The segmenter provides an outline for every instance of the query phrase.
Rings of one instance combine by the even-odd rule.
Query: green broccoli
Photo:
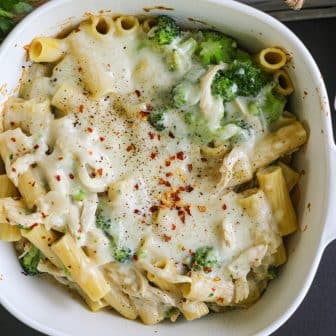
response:
[[[238,48],[236,51],[234,58],[235,59],[242,62],[251,62],[252,64],[252,60],[250,54],[246,52],[241,49]]]
[[[152,30],[150,32],[150,38],[160,45],[164,45],[169,44],[176,38],[180,35],[180,29],[177,25],[175,21],[175,20],[168,16],[164,15],[160,15],[157,19],[157,23],[156,27]]]
[[[278,120],[282,114],[286,105],[287,101],[285,97],[278,94],[274,91],[275,84],[276,83],[272,82],[266,86],[261,92],[259,96],[248,104],[248,109],[251,114],[257,116],[262,115],[268,125],[269,125]]]
[[[79,190],[76,194],[72,195],[72,199],[75,201],[82,202],[84,199],[86,194],[85,191],[81,190]]]
[[[175,107],[178,108],[185,107],[189,107],[194,105],[198,103],[200,99],[200,90],[198,84],[194,84],[187,80],[185,80],[175,86],[172,91],[173,102]]]
[[[244,61],[244,62],[235,60],[227,70],[218,72],[215,77],[212,84],[212,94],[214,95],[221,96],[225,102],[231,101],[237,96],[256,96],[269,82],[269,76],[249,61]]]
[[[164,124],[165,117],[164,114],[165,114],[163,110],[157,110],[159,111],[154,111],[149,114],[148,118],[148,122],[158,131],[163,131],[166,127]]]
[[[112,220],[105,215],[102,203],[100,202],[98,205],[95,215],[96,219],[96,224],[97,228],[101,229],[106,235],[110,237],[111,236],[111,232]]]
[[[237,84],[238,88],[237,95],[240,96],[254,96],[258,94],[261,90],[269,81],[269,76],[265,73],[259,68],[253,64],[249,62],[234,61],[230,67],[227,71],[222,74],[227,77]]]
[[[199,55],[202,63],[206,65],[211,64],[217,64],[221,62],[221,61],[229,63],[233,60],[235,52],[237,45],[235,41],[229,37],[221,33],[216,31],[207,30],[202,32],[202,39],[199,45]]]
[[[277,277],[279,273],[279,267],[272,265],[270,265],[268,269],[267,274],[268,278],[271,280],[275,279]]]
[[[238,87],[236,83],[221,73],[217,73],[212,83],[212,93],[213,95],[222,97],[223,101],[227,102],[231,101],[236,98],[238,89]]]
[[[113,238],[112,237],[110,244],[110,246],[113,256],[115,260],[121,263],[127,262],[131,258],[132,254],[132,250],[126,247],[119,247]]]
[[[213,247],[205,246],[197,249],[191,260],[191,268],[195,270],[199,270],[203,268],[203,270],[208,271],[214,266],[218,263],[218,260],[215,252]]]
[[[168,51],[166,57],[166,61],[170,70],[172,71],[181,70],[187,69],[189,64],[191,63],[191,59],[196,49],[197,45],[197,44],[196,40],[190,37],[190,38],[184,41],[180,42],[175,45],[174,46],[173,50]]]
[[[36,275],[40,273],[37,269],[37,267],[43,255],[39,249],[33,245],[32,244],[29,250],[20,260],[21,267],[22,267],[26,275]]]
[[[264,116],[268,125],[278,120],[282,114],[284,110],[286,103],[287,102],[285,97],[273,92],[272,86],[270,85],[266,91],[265,89],[265,99],[263,103],[260,108],[261,108],[262,113]]]

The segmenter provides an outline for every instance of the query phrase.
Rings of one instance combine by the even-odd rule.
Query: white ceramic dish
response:
[[[29,43],[36,35],[54,35],[66,24],[78,22],[85,12],[96,12],[103,9],[109,9],[117,13],[144,13],[143,7],[165,6],[175,8],[167,13],[177,18],[180,23],[202,27],[202,24],[187,19],[192,18],[201,20],[233,36],[252,51],[265,46],[279,45],[285,48],[293,58],[289,68],[296,90],[291,103],[291,110],[299,115],[309,130],[310,138],[307,147],[296,157],[297,168],[306,170],[301,182],[301,200],[299,210],[301,229],[290,241],[288,262],[277,279],[271,285],[259,302],[248,310],[223,314],[213,314],[203,319],[192,322],[166,323],[150,327],[126,320],[110,312],[92,314],[64,290],[46,281],[42,281],[22,274],[11,245],[0,242],[0,302],[14,315],[26,324],[47,334],[55,336],[118,335],[136,336],[147,335],[212,335],[233,335],[238,336],[270,334],[288,319],[303,299],[313,279],[323,251],[329,242],[336,237],[336,225],[331,222],[336,214],[331,205],[336,196],[336,188],[332,189],[336,182],[336,174],[332,174],[336,167],[336,150],[333,141],[328,99],[322,77],[312,57],[298,38],[279,22],[265,14],[254,9],[230,0],[120,0],[54,0],[34,12],[16,28],[2,45],[0,51],[0,105],[17,86],[25,56],[23,46]],[[157,14],[165,11],[156,9],[151,12]]]

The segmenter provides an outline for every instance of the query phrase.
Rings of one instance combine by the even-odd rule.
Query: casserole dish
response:
[[[0,288],[1,303],[15,315],[28,324],[50,335],[73,335],[110,332],[112,325],[117,334],[122,332],[128,335],[146,335],[158,332],[162,335],[189,333],[219,335],[223,333],[241,335],[268,334],[281,325],[295,309],[306,293],[314,275],[323,249],[333,237],[335,229],[328,225],[332,217],[329,207],[333,195],[330,188],[333,184],[330,173],[334,163],[334,146],[332,140],[329,108],[323,81],[313,60],[302,44],[281,24],[266,15],[247,7],[231,1],[199,1],[197,8],[192,8],[192,1],[174,2],[170,1],[162,2],[137,1],[115,2],[67,1],[52,1],[24,21],[9,37],[3,45],[0,53],[3,90],[1,98],[1,103],[12,93],[17,84],[24,61],[24,47],[35,35],[54,35],[69,24],[75,24],[85,12],[97,12],[102,9],[110,9],[114,12],[136,14],[153,9],[154,14],[165,12],[169,7],[169,14],[176,18],[182,25],[205,27],[203,21],[233,36],[244,46],[253,51],[268,45],[278,45],[286,49],[292,59],[289,71],[297,89],[291,103],[291,107],[305,123],[310,133],[310,139],[305,150],[297,155],[296,167],[305,171],[301,184],[301,200],[299,210],[299,220],[302,232],[291,239],[289,246],[289,261],[278,279],[273,283],[260,301],[247,311],[217,314],[193,323],[178,323],[173,326],[165,325],[153,327],[141,326],[134,322],[128,322],[110,313],[94,315],[84,310],[80,303],[68,298],[67,293],[46,283],[41,284],[31,279],[27,279],[20,273],[19,266],[14,261],[14,252],[9,246],[1,244],[2,263],[0,270],[1,277]]]

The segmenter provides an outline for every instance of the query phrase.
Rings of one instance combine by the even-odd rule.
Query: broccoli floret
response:
[[[96,224],[97,228],[101,229],[106,235],[110,237],[111,236],[111,232],[112,220],[105,215],[102,204],[100,203],[99,203],[97,208],[95,216],[96,218]]]
[[[286,98],[274,92],[273,91],[272,89],[268,89],[265,93],[265,99],[261,107],[262,112],[265,118],[268,125],[278,120],[282,114],[284,110],[286,103]]]
[[[287,101],[285,97],[278,94],[274,91],[275,83],[272,82],[266,86],[257,98],[256,100],[249,102],[248,109],[250,113],[257,116],[262,115],[268,125],[272,124],[279,119],[283,112]]]
[[[37,269],[39,262],[43,255],[39,249],[33,245],[32,245],[29,250],[20,260],[21,267],[22,267],[26,275],[36,275],[40,273]]]
[[[218,263],[217,257],[213,247],[205,246],[206,247],[202,247],[198,248],[192,258],[191,263],[191,268],[197,270],[201,269],[202,267],[205,271],[210,269]]]
[[[272,265],[270,265],[268,269],[267,274],[268,278],[271,280],[275,279],[277,277],[279,273],[279,267]]]
[[[155,28],[152,29],[154,30],[149,32],[151,32],[150,38],[160,45],[164,45],[169,44],[176,38],[180,35],[180,29],[177,25],[175,21],[175,20],[168,16],[164,15],[160,15],[157,19],[157,24]]]
[[[163,110],[160,110],[151,112],[148,118],[148,122],[158,131],[163,131],[166,127],[164,124],[164,112]]]
[[[177,108],[185,107],[189,107],[194,105],[198,103],[200,99],[200,90],[198,84],[194,84],[187,80],[185,80],[175,86],[172,91],[172,94],[174,105]]]
[[[237,45],[235,41],[221,33],[216,31],[203,31],[202,34],[203,39],[200,43],[199,48],[199,55],[202,63],[206,65],[211,64],[217,64],[221,62],[221,61],[229,63],[232,62],[235,52]]]
[[[235,55],[234,59],[235,59],[242,62],[251,62],[252,64],[252,60],[250,54],[246,52],[241,49],[237,49]]]
[[[115,260],[121,263],[127,262],[131,258],[132,254],[132,250],[126,247],[119,247],[116,243],[114,239],[112,238],[110,243],[110,247],[114,258]]]
[[[173,49],[167,53],[166,59],[168,66],[171,71],[182,70],[188,68],[188,64],[191,64],[191,60],[192,56],[196,50],[197,44],[196,40],[190,37],[190,38],[186,40],[175,45]]]
[[[254,96],[258,94],[265,85],[269,82],[269,78],[267,74],[253,64],[249,62],[234,61],[228,70],[222,73],[222,75],[230,79],[238,85],[237,96]]]
[[[85,191],[81,190],[79,190],[77,194],[72,195],[72,199],[76,201],[81,202],[84,200],[86,194]]]
[[[237,96],[256,96],[269,81],[269,76],[259,68],[248,61],[243,62],[235,60],[226,71],[219,71],[216,75],[212,84],[212,94],[214,95],[221,96],[225,102],[231,101]]]
[[[236,98],[237,94],[238,88],[237,84],[229,78],[224,76],[220,73],[217,73],[212,83],[212,94],[217,96],[221,96],[224,102],[228,102],[231,101]]]

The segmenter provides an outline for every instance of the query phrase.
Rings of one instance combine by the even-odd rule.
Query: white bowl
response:
[[[335,200],[336,187],[331,191],[331,186],[336,185],[336,174],[330,174],[336,163],[336,153],[333,141],[328,100],[322,77],[312,57],[299,39],[282,24],[269,16],[252,8],[230,0],[95,0],[56,0],[49,2],[29,15],[10,35],[2,45],[0,51],[0,88],[5,84],[7,89],[0,90],[0,106],[17,85],[25,55],[23,46],[27,44],[37,35],[54,35],[67,24],[77,22],[85,12],[97,12],[102,9],[110,9],[116,13],[144,13],[143,8],[158,6],[174,7],[172,11],[152,10],[152,14],[167,13],[173,16],[181,23],[193,27],[204,27],[204,25],[187,19],[192,18],[203,21],[233,36],[244,46],[253,51],[265,46],[280,46],[285,48],[292,57],[289,71],[294,83],[296,90],[291,102],[291,110],[296,113],[309,129],[310,135],[308,146],[297,155],[297,168],[306,170],[301,181],[301,199],[299,209],[299,216],[302,232],[297,233],[290,241],[288,262],[277,279],[273,281],[261,300],[248,310],[231,312],[223,314],[211,314],[205,318],[191,322],[180,321],[174,324],[166,323],[154,326],[145,326],[137,322],[125,320],[112,312],[90,313],[80,302],[75,300],[64,290],[48,282],[31,277],[27,277],[22,274],[11,245],[0,242],[0,302],[14,315],[26,324],[47,334],[56,336],[73,335],[125,335],[129,336],[154,335],[213,335],[234,335],[238,336],[270,334],[289,318],[303,299],[313,279],[323,251],[327,244],[336,237],[336,226],[331,223],[335,211],[331,207],[331,200]]]

